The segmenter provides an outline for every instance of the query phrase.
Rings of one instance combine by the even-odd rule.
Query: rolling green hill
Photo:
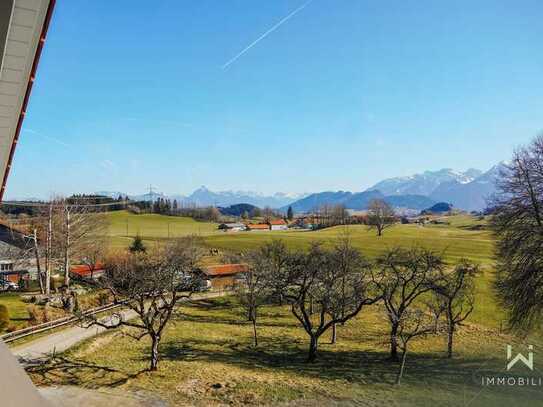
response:
[[[139,233],[146,241],[160,240],[192,234],[202,235],[209,247],[237,251],[253,248],[272,239],[283,239],[289,248],[298,249],[307,248],[312,241],[322,241],[329,245],[347,231],[355,246],[365,255],[371,258],[376,256],[385,249],[396,246],[412,247],[419,246],[432,249],[443,254],[447,262],[453,264],[464,257],[480,264],[483,272],[477,282],[477,291],[476,308],[471,318],[473,322],[479,322],[487,326],[498,327],[505,318],[503,313],[497,305],[492,292],[493,270],[493,240],[489,231],[485,229],[486,222],[468,215],[449,216],[440,218],[445,224],[421,226],[412,224],[403,225],[399,224],[385,230],[383,237],[377,237],[375,232],[362,225],[340,226],[314,231],[239,232],[233,233],[225,233],[217,230],[217,224],[206,222],[200,222],[184,217],[175,217],[152,214],[136,215],[123,211],[108,213],[110,221],[109,233],[113,247],[128,246],[135,235]],[[213,262],[220,261],[212,258]]]
[[[107,214],[109,225],[108,234],[112,239],[112,247],[128,246],[134,236],[139,234],[145,240],[151,240],[184,236],[194,234],[205,236],[217,231],[217,225],[209,222],[200,222],[188,217],[167,216],[154,214],[145,214],[137,215],[124,211],[116,211]]]

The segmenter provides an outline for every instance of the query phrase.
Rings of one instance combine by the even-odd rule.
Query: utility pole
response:
[[[37,273],[38,275],[40,288],[40,292],[45,295],[45,280],[43,272],[41,268],[40,259],[40,254],[38,242],[38,233],[36,228],[34,228],[32,237],[34,246],[34,252],[36,260]]]
[[[65,235],[65,245],[66,245],[65,249],[64,268],[65,268],[64,285],[68,288],[70,281],[69,271],[70,263],[70,259],[69,255],[70,247],[70,226],[71,228],[70,219],[70,209],[66,202],[66,212]]]
[[[49,205],[48,218],[48,222],[46,242],[46,265],[45,263],[46,270],[46,274],[45,287],[46,295],[49,296],[50,294],[51,267],[52,259],[51,260],[52,253],[52,217],[53,205],[51,201]]]

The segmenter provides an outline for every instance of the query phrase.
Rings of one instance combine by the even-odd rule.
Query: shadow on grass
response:
[[[347,349],[341,338],[337,345],[327,345],[327,338],[322,337],[317,362],[306,364],[308,337],[281,336],[281,329],[260,337],[260,347],[251,347],[251,337],[233,337],[223,333],[221,337],[207,337],[199,323],[214,324],[239,325],[242,320],[239,315],[220,313],[199,315],[183,315],[175,319],[191,322],[190,330],[199,333],[184,339],[165,337],[160,347],[160,361],[174,361],[187,362],[220,363],[237,367],[252,372],[264,371],[284,373],[299,377],[329,381],[332,387],[336,382],[357,385],[392,385],[395,381],[399,365],[389,360],[388,352],[362,348]],[[447,359],[434,353],[409,353],[403,382],[407,387],[412,385],[425,391],[443,391],[462,394],[465,385],[473,395],[481,392],[480,375],[504,374],[502,355]],[[87,362],[70,357],[57,357],[46,365],[38,366],[27,369],[37,384],[67,384],[93,388],[118,386],[145,373],[147,369],[133,373]],[[271,327],[289,327],[297,325],[288,316],[273,309],[268,309],[262,314],[265,319],[269,319]],[[372,329],[363,333],[360,341],[374,346],[387,340],[386,333]],[[230,305],[213,300],[192,306],[196,309],[210,311],[232,309]],[[146,353],[129,356],[144,364],[148,361]],[[168,374],[167,370],[162,371],[159,362],[159,372],[151,373],[153,380]],[[504,392],[508,390],[495,388],[491,391]],[[221,329],[214,326],[210,329]]]
[[[367,384],[393,384],[399,367],[398,363],[390,361],[388,352],[366,351],[351,351],[328,349],[320,349],[315,363],[306,363],[306,344],[284,338],[266,339],[261,341],[261,346],[256,348],[229,340],[209,340],[194,339],[179,343],[169,341],[161,347],[161,356],[163,360],[205,361],[226,363],[251,370],[260,369],[270,369],[286,371],[300,375],[335,381],[339,380]],[[478,383],[474,373],[487,365],[494,367],[498,361],[481,358],[461,359],[447,359],[428,354],[408,354],[405,376],[406,380],[417,382],[430,380],[433,384],[441,383],[451,384]]]
[[[232,317],[219,317],[211,315],[205,315],[183,314],[172,317],[172,321],[201,323],[232,325],[238,326],[251,325],[251,322],[246,320],[241,313],[237,314],[232,313]],[[263,314],[258,322],[258,327],[277,327],[286,328],[297,327],[300,325],[288,318],[282,318],[286,321],[280,322],[269,322],[265,320],[269,318],[269,315]]]
[[[55,356],[42,363],[33,365],[26,367],[27,373],[31,376],[34,383],[45,386],[56,385],[68,385],[79,386],[89,388],[96,388],[104,386],[111,387],[116,387],[125,384],[128,380],[136,378],[141,374],[150,371],[146,369],[130,374],[109,367],[91,363],[71,357]]]

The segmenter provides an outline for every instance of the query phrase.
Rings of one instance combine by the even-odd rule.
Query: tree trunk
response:
[[[312,335],[310,341],[309,353],[308,354],[307,362],[312,363],[316,360],[316,358],[318,347],[318,337]]]
[[[253,318],[252,321],[253,326],[254,344],[255,349],[258,345],[257,331],[256,322],[256,318]]]
[[[46,276],[45,286],[46,296],[50,296],[51,271],[52,253],[52,204],[49,205],[48,221],[46,243],[46,262],[45,266],[46,268],[45,272]]]
[[[70,261],[69,255],[70,243],[70,212],[68,209],[66,215],[65,245],[64,268],[65,268],[64,283],[65,286],[68,287],[70,283],[69,269]]]
[[[335,344],[337,341],[337,328],[335,323],[333,324],[332,325],[331,343],[331,344]]]
[[[152,336],[151,358],[150,369],[152,371],[156,371],[157,369],[159,354],[158,348],[159,344],[160,338],[159,336]]]
[[[35,256],[37,273],[39,281],[40,289],[41,294],[45,294],[45,277],[43,272],[42,272],[40,260],[40,254],[39,250],[37,234],[37,230],[35,228],[33,231],[33,236],[34,252]]]
[[[402,353],[401,363],[399,371],[397,377],[396,381],[396,385],[400,385],[404,370],[407,352],[407,349],[405,348]]]
[[[454,329],[455,331],[454,325],[449,320],[448,334],[447,353],[447,358],[452,358],[453,352],[453,345]]]
[[[397,337],[398,325],[397,323],[393,323],[391,328],[390,339],[390,346],[391,344],[390,353],[390,359],[394,361],[398,361],[398,352],[397,350],[398,346]]]

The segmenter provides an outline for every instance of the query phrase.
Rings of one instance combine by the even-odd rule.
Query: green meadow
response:
[[[205,236],[217,232],[217,225],[209,222],[198,222],[191,218],[185,217],[167,216],[155,214],[144,214],[138,215],[130,213],[126,211],[107,212],[108,230],[108,235],[111,239],[111,243],[113,247],[119,247],[128,246],[132,240],[134,236],[139,235],[145,240],[150,241],[159,239],[172,238],[194,234]]]
[[[499,327],[505,318],[501,309],[497,306],[492,293],[493,269],[493,239],[490,233],[485,227],[485,222],[468,215],[460,215],[441,218],[446,224],[420,226],[415,224],[395,225],[385,230],[383,236],[377,237],[375,232],[364,225],[340,226],[314,231],[234,232],[225,233],[217,230],[217,224],[206,222],[199,222],[189,218],[165,216],[153,214],[134,215],[124,211],[108,213],[110,221],[109,233],[113,247],[127,247],[137,233],[150,245],[154,241],[191,234],[201,235],[209,246],[224,251],[238,251],[254,248],[267,241],[274,239],[282,239],[291,249],[305,249],[313,242],[320,241],[330,245],[337,239],[347,233],[355,247],[371,259],[388,248],[397,246],[410,247],[416,246],[429,248],[443,254],[447,262],[453,264],[463,258],[467,258],[481,265],[482,273],[477,282],[477,304],[471,319],[493,327]],[[209,259],[206,261],[219,262],[221,259]]]
[[[235,299],[227,297],[193,302],[182,306],[164,333],[160,351],[162,358],[157,372],[147,372],[149,344],[147,340],[135,341],[117,329],[84,342],[45,365],[31,370],[33,382],[42,385],[73,385],[91,388],[110,389],[156,395],[171,405],[188,406],[250,405],[315,406],[327,405],[408,406],[430,405],[435,406],[540,406],[543,402],[541,387],[481,386],[481,376],[505,375],[505,348],[508,343],[521,351],[527,342],[539,348],[543,342],[539,336],[522,339],[509,333],[502,327],[505,317],[493,294],[493,239],[483,220],[467,216],[444,217],[438,225],[396,225],[388,229],[379,237],[365,226],[335,227],[316,231],[252,232],[225,233],[217,231],[217,225],[184,218],[155,215],[133,215],[126,212],[109,213],[110,221],[109,233],[114,247],[126,247],[137,233],[147,244],[189,234],[200,234],[210,248],[217,248],[222,252],[249,249],[272,239],[282,239],[291,249],[305,249],[312,242],[321,241],[328,245],[347,233],[355,246],[371,259],[390,247],[426,247],[442,253],[448,264],[453,266],[461,257],[480,263],[482,272],[478,278],[475,311],[456,334],[454,359],[445,359],[445,337],[433,335],[415,341],[412,346],[401,386],[393,385],[399,365],[388,360],[388,325],[383,307],[376,305],[365,308],[357,317],[338,327],[339,341],[333,345],[329,343],[329,332],[321,338],[317,363],[305,363],[308,339],[287,306],[264,306],[258,322],[259,348],[252,348],[252,331]],[[220,262],[221,256],[210,256],[206,262]],[[518,375],[527,374],[520,368]]]
[[[481,386],[481,377],[505,375],[505,344],[512,344],[519,350],[524,349],[519,340],[495,329],[469,323],[457,333],[454,359],[445,358],[445,340],[443,336],[430,336],[413,342],[407,361],[401,387],[394,385],[399,364],[388,361],[387,324],[382,306],[366,307],[357,317],[338,328],[338,343],[331,345],[329,333],[321,337],[317,362],[309,364],[305,362],[308,338],[287,306],[266,306],[260,312],[258,332],[260,346],[252,348],[252,327],[245,319],[235,300],[224,297],[185,304],[164,332],[158,372],[147,372],[149,340],[136,341],[119,331],[110,332],[80,344],[49,364],[32,369],[32,380],[41,385],[75,385],[89,388],[114,389],[158,396],[172,406],[278,405],[283,406],[474,406],[540,406],[543,402],[543,393],[539,387]],[[528,374],[520,366],[513,374]]]

